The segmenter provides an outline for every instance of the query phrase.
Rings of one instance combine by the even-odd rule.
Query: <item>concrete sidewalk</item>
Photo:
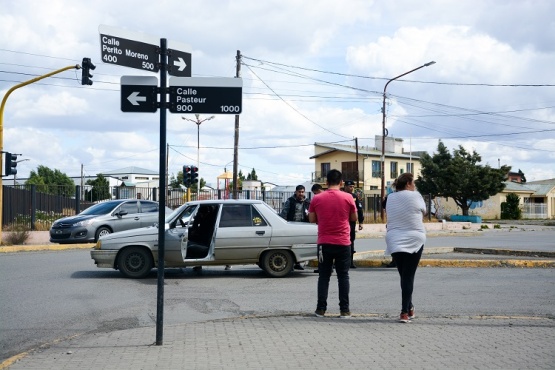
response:
[[[287,369],[296,368],[319,369],[417,368],[434,369],[488,369],[495,368],[512,369],[520,368],[551,369],[555,367],[555,322],[554,318],[520,317],[417,317],[409,324],[397,323],[394,318],[368,314],[357,315],[349,319],[330,317],[319,318],[301,314],[274,316],[253,316],[169,326],[164,329],[164,343],[159,346],[154,344],[155,328],[148,327],[104,333],[95,333],[62,340],[5,361],[0,368],[49,370],[70,369]]]

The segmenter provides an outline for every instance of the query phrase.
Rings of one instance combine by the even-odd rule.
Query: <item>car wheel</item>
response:
[[[123,275],[130,278],[143,278],[147,276],[153,267],[153,260],[152,255],[148,249],[139,247],[129,247],[121,251],[118,258],[118,268]]]
[[[283,277],[289,274],[292,270],[295,262],[293,256],[292,252],[285,250],[274,250],[265,253],[262,255],[260,265],[267,274],[272,277]]]
[[[105,227],[101,227],[97,229],[95,236],[95,242],[97,242],[101,236],[107,235],[112,233],[112,232],[109,228]]]

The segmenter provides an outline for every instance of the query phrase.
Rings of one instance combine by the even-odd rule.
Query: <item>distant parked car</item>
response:
[[[127,199],[122,200],[112,200],[96,204],[92,206],[75,216],[67,217],[56,220],[52,225],[50,231],[50,242],[63,244],[68,243],[92,243],[98,241],[99,237],[120,231],[139,228],[153,225],[159,218],[158,214],[159,206],[157,202],[147,200]],[[171,209],[166,207],[166,214],[171,213]]]
[[[261,200],[205,200],[186,203],[166,217],[164,249],[164,266],[168,268],[179,268],[189,266],[247,264],[256,264],[272,277],[283,277],[291,272],[295,263],[315,259],[317,254],[317,225],[298,222],[288,222],[281,218],[274,209]],[[158,264],[158,225],[150,227],[115,233],[101,237],[90,255],[98,267],[119,269],[124,276],[132,278],[145,278]]]

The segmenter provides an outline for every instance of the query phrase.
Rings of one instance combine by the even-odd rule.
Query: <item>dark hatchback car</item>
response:
[[[122,200],[115,200],[103,202],[90,207],[77,215],[59,219],[54,222],[50,230],[50,241],[54,243],[85,243],[98,241],[100,236],[107,235],[116,232],[150,226],[158,221],[158,213],[159,207],[158,202],[146,200],[128,199]],[[171,212],[170,208],[166,208],[165,214]]]

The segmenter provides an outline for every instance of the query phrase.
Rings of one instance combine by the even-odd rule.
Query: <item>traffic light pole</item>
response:
[[[3,151],[3,115],[6,102],[8,98],[12,92],[19,88],[30,84],[70,69],[78,69],[82,68],[78,65],[71,65],[73,66],[68,66],[38,77],[32,79],[19,84],[9,89],[3,98],[2,102],[0,106],[0,152]],[[2,228],[3,222],[2,218],[3,200],[3,184],[2,177],[0,177],[0,243],[2,240]],[[2,156],[0,156],[0,169],[3,170],[4,166]]]

